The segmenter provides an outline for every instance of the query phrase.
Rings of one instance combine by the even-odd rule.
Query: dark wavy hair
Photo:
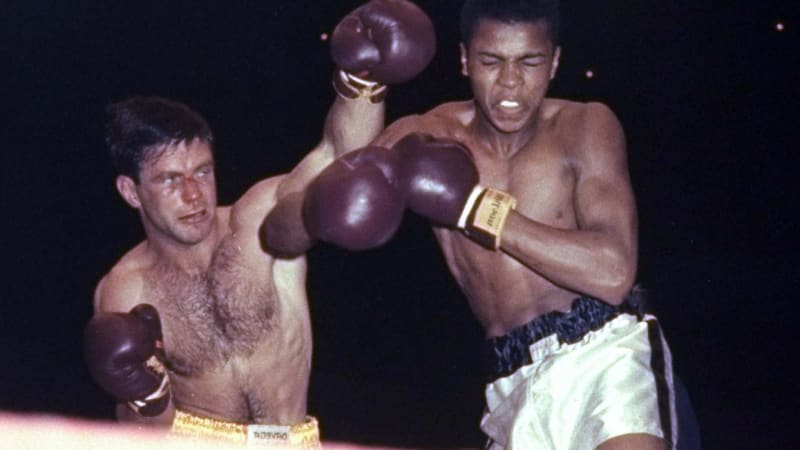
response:
[[[461,39],[465,45],[469,45],[478,22],[482,19],[490,19],[508,23],[519,22],[536,22],[543,19],[548,25],[548,35],[552,43],[557,46],[559,42],[560,20],[559,0],[466,0],[461,9],[460,22]]]
[[[197,138],[207,141],[210,145],[213,141],[213,135],[207,122],[201,115],[182,103],[159,97],[134,97],[109,105],[106,109],[105,140],[109,150],[112,163],[119,174],[126,175],[139,182],[139,173],[143,162],[157,158],[172,145]]]

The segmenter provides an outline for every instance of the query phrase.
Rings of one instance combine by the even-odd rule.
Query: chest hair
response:
[[[162,317],[167,363],[171,370],[186,375],[196,374],[208,369],[223,365],[232,357],[249,357],[273,329],[276,309],[275,291],[267,274],[256,274],[246,265],[231,236],[227,236],[219,245],[208,268],[204,273],[189,274],[177,268],[163,264],[153,268],[148,275],[149,298],[154,298]]]

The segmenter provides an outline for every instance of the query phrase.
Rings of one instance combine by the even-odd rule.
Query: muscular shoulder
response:
[[[550,122],[562,132],[584,139],[598,133],[622,133],[622,128],[614,112],[605,104],[598,102],[583,103],[559,99],[548,99],[543,108],[544,119]]]
[[[603,103],[595,102],[583,103],[557,99],[549,99],[544,106],[544,116],[564,142],[568,152],[575,161],[579,161],[590,158],[625,155],[625,137],[621,124],[612,110]]]
[[[99,282],[95,290],[94,299],[94,308],[95,312],[103,311],[108,312],[126,312],[138,304],[142,302],[144,290],[144,274],[146,263],[143,249],[144,245],[140,244],[123,256]]]
[[[255,233],[268,212],[274,207],[277,199],[277,192],[281,182],[285,179],[286,175],[281,175],[268,178],[257,183],[253,186],[231,207],[230,214],[230,226],[233,231],[239,233],[243,232],[247,233],[251,231]]]

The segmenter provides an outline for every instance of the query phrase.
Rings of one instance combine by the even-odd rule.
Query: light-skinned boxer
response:
[[[279,200],[305,188],[308,182],[339,155],[370,142],[383,127],[383,99],[387,84],[406,81],[424,69],[434,54],[435,42],[431,22],[420,8],[404,0],[373,0],[349,14],[337,27],[332,40],[333,56],[338,68],[333,78],[337,96],[326,119],[322,141],[288,174],[268,178],[256,184],[230,207],[217,206],[212,133],[203,117],[183,104],[158,97],[135,97],[109,106],[106,138],[117,172],[116,187],[127,204],[139,211],[146,239],[125,254],[98,283],[94,301],[95,313],[85,329],[85,356],[92,376],[117,402],[117,418],[164,426],[174,433],[243,443],[290,444],[306,448],[320,445],[316,421],[306,410],[312,343],[306,285],[306,259],[302,254],[289,257],[259,241],[259,226]]]

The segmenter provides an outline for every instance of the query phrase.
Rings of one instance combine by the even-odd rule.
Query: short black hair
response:
[[[138,183],[142,163],[160,156],[169,146],[198,138],[212,144],[213,135],[207,122],[201,115],[183,103],[156,96],[147,97],[133,97],[109,105],[106,109],[105,140],[110,152],[111,160],[118,173],[130,177]]]
[[[461,9],[460,22],[461,39],[464,44],[468,46],[478,23],[481,19],[489,19],[511,23],[516,22],[531,23],[543,20],[548,24],[548,36],[555,47],[559,44],[560,18],[559,0],[466,0]]]

